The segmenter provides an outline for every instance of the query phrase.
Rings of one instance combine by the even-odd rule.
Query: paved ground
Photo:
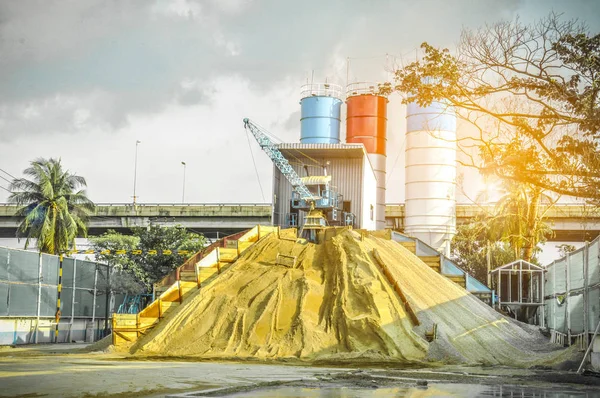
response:
[[[600,378],[578,376],[571,372],[498,368],[451,367],[420,369],[394,369],[378,367],[355,368],[317,367],[239,363],[141,360],[133,360],[114,354],[76,352],[82,345],[45,345],[20,348],[0,347],[0,397],[154,397],[221,388],[226,390],[211,396],[335,397],[408,396],[476,396],[507,392],[522,394],[533,391],[547,391],[546,396],[600,396]]]

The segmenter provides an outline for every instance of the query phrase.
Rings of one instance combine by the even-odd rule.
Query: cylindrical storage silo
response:
[[[347,118],[346,143],[361,143],[365,146],[369,160],[375,172],[377,183],[376,206],[376,230],[385,229],[386,160],[386,150],[387,108],[388,98],[377,94],[375,90],[376,85],[367,83],[353,83],[348,86],[347,95]]]
[[[331,144],[336,144],[340,143],[341,99],[341,87],[337,85],[324,83],[326,84],[308,84],[302,87],[301,98],[301,143],[306,144],[318,143]]]
[[[409,103],[407,109],[406,156],[405,205],[405,232],[423,241],[439,251],[449,255],[451,241],[456,231],[455,195],[456,179],[456,115],[452,108],[442,102],[435,102],[425,108],[413,103]]]

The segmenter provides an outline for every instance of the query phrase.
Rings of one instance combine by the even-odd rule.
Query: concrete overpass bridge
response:
[[[98,235],[110,229],[125,233],[129,232],[131,227],[139,226],[143,227],[153,223],[169,226],[181,225],[193,231],[200,232],[211,238],[231,234],[261,224],[265,225],[271,222],[272,209],[271,204],[249,203],[239,204],[136,204],[97,204],[96,212],[89,220],[89,235]],[[600,210],[591,206],[560,204],[549,209],[547,214],[549,223],[555,232],[554,241],[580,241],[591,240],[600,234]],[[15,214],[16,206],[4,204],[0,204],[0,237],[14,237],[20,220]],[[386,209],[386,227],[400,231],[404,231],[404,204],[387,204]],[[467,222],[483,211],[491,212],[494,206],[483,206],[458,204],[456,209],[457,223],[459,224]]]

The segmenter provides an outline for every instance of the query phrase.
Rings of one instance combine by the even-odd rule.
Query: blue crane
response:
[[[277,167],[290,183],[295,191],[299,193],[301,198],[305,200],[313,200],[315,199],[313,195],[309,190],[281,152],[267,135],[265,131],[247,118],[244,118],[244,124],[245,128],[252,133],[262,150],[267,154]]]

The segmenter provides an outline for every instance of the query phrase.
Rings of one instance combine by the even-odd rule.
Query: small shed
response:
[[[523,260],[517,260],[508,264],[499,267],[491,271],[492,278],[492,283],[497,293],[497,304],[501,310],[506,311],[520,321],[531,323],[534,318],[539,307],[542,314],[540,318],[543,328],[544,318],[544,275],[545,269],[542,267]]]

